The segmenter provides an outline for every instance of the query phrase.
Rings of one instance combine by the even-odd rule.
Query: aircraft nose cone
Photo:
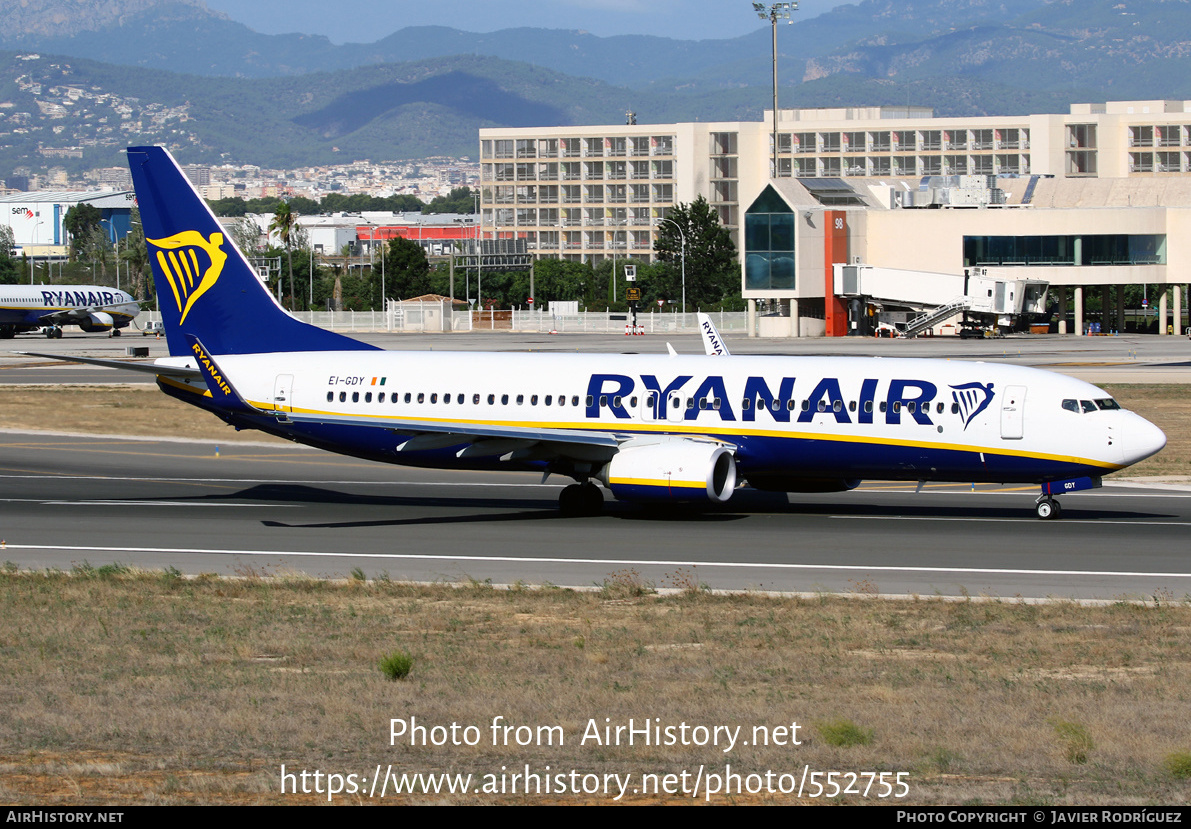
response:
[[[1135,416],[1134,422],[1130,424],[1125,443],[1128,463],[1133,464],[1157,453],[1166,445],[1167,439],[1163,431],[1153,424],[1141,417]]]

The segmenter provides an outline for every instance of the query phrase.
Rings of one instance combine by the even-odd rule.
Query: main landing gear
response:
[[[573,484],[564,488],[559,497],[559,508],[562,515],[567,517],[594,516],[600,515],[603,509],[604,497],[600,489],[593,483],[588,481],[581,484]]]
[[[61,339],[63,335],[61,326],[50,326],[45,328],[45,337],[52,339]]]

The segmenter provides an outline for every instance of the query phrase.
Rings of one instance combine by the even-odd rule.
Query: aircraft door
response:
[[[650,390],[643,395],[640,412],[641,420],[647,423],[656,422],[659,418],[655,410],[658,400],[658,392]],[[661,416],[664,417],[664,411]]]
[[[685,413],[685,404],[683,396],[680,391],[673,391],[668,395],[666,416],[669,421],[674,422],[683,422]]]
[[[1023,386],[1007,386],[1003,394],[1001,408],[1001,430],[1002,438],[1008,440],[1017,440],[1023,438],[1024,430],[1024,412],[1027,388]]]
[[[273,404],[274,410],[287,412],[292,411],[292,397],[293,375],[277,375],[275,382]]]

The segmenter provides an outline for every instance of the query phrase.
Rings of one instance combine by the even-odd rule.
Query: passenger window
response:
[[[547,395],[544,400],[544,405],[549,406],[552,404],[552,397],[551,395]]]
[[[706,410],[708,407],[708,402],[706,398],[703,398],[698,400],[698,405],[701,410]]]
[[[944,403],[941,401],[937,403],[936,412],[938,414],[942,414],[944,411]]]
[[[339,397],[339,401],[341,402],[345,402],[346,400],[346,392],[340,392]]]
[[[530,399],[530,404],[534,406],[536,406],[538,401],[538,396],[536,395],[532,395]]]
[[[836,400],[833,404],[833,411],[838,413],[842,411],[842,401]]]
[[[521,394],[517,395],[516,400],[517,405],[523,405],[524,403],[524,394]]]
[[[433,404],[437,403],[437,399],[438,397],[437,393],[432,393],[430,397],[430,403]]]
[[[385,392],[382,392],[378,394],[378,403],[382,403],[385,402],[385,398],[386,394]]]
[[[613,406],[618,408],[621,407],[622,398],[618,395],[613,397]]]
[[[334,394],[333,392],[329,391],[328,390],[327,397],[327,402],[333,402]]]
[[[473,399],[472,401],[473,405],[479,405],[480,403],[480,396],[479,394],[475,394],[473,395]]]
[[[817,404],[817,412],[826,412],[826,403],[824,400],[820,399]]]
[[[417,402],[420,404],[424,403],[425,398],[425,394],[423,393],[418,393],[417,398]]]
[[[397,393],[393,393],[391,397],[391,403],[396,405],[399,401],[399,396]]]
[[[720,398],[714,398],[713,403],[713,409],[718,411],[721,407],[722,402]]]
[[[353,392],[352,395],[352,402],[354,403],[359,402],[359,392]]]
[[[742,400],[742,410],[747,411],[750,409],[751,403],[750,399],[746,398]]]
[[[571,406],[579,406],[579,397],[575,394],[571,399]],[[590,395],[588,398],[588,405],[590,405]]]
[[[879,411],[884,414],[887,410],[887,401],[882,401],[879,405]]]
[[[804,399],[801,404],[801,410],[804,412],[809,411],[810,407],[810,403],[809,399]]]
[[[958,414],[960,410],[959,404],[957,402],[953,402],[951,408],[951,413]]]
[[[368,391],[365,395],[365,402],[368,403],[372,402],[372,393]]]
[[[1079,413],[1079,406],[1076,400],[1072,399],[1064,399],[1062,402],[1062,409],[1076,413]]]
[[[917,405],[915,401],[911,401],[907,403],[907,408],[909,413],[915,413]]]
[[[865,414],[871,414],[873,411],[873,403],[870,399],[870,401],[865,401],[864,410]]]
[[[461,393],[457,395],[456,402],[457,404],[462,405],[464,402],[464,395]]]
[[[849,401],[849,412],[855,412],[857,408],[857,401]]]
[[[892,412],[896,413],[900,412],[901,408],[901,401],[893,401]]]
[[[487,403],[490,405],[494,405],[495,401],[495,395],[493,394],[489,394],[487,398]]]
[[[443,400],[444,404],[450,404],[452,396],[449,392],[443,395]]]
[[[607,407],[607,395],[602,395],[599,399],[599,405],[602,409]]]
[[[405,393],[404,396],[404,401],[406,404],[410,403],[412,398],[411,393]]]
[[[695,398],[688,398],[686,401],[686,408],[689,410],[693,410],[695,405]]]
[[[630,398],[630,407],[635,409],[638,405],[638,397],[634,396]]]
[[[509,400],[509,396],[507,394],[503,394],[501,397],[501,404],[504,405],[508,405]]]

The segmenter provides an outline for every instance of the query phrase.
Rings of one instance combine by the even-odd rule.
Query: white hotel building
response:
[[[643,124],[480,130],[481,222],[487,235],[522,238],[535,255],[594,262],[611,257],[650,260],[657,223],[671,206],[703,196],[711,203],[741,249],[743,296],[775,302],[793,321],[787,334],[803,333],[798,318],[823,318],[826,256],[887,267],[961,273],[966,266],[1029,270],[1030,277],[1051,281],[1053,294],[1082,311],[1083,287],[1093,286],[1118,289],[1130,282],[1177,285],[1187,279],[1191,245],[1180,242],[1191,228],[1191,101],[1135,101],[1072,105],[1068,113],[994,117],[936,118],[928,107],[882,107],[781,110],[778,124],[777,179],[797,179],[774,189],[803,217],[817,211],[843,211],[848,217],[847,245],[823,246],[823,222],[796,220],[788,250],[764,252],[791,265],[783,279],[760,278],[749,266],[747,212],[771,181],[773,112],[758,122]],[[906,209],[914,198],[894,195],[920,190],[925,176],[996,176],[1004,200],[994,204],[943,205],[941,210]],[[1118,251],[1110,256],[1072,255],[1072,251]]]

